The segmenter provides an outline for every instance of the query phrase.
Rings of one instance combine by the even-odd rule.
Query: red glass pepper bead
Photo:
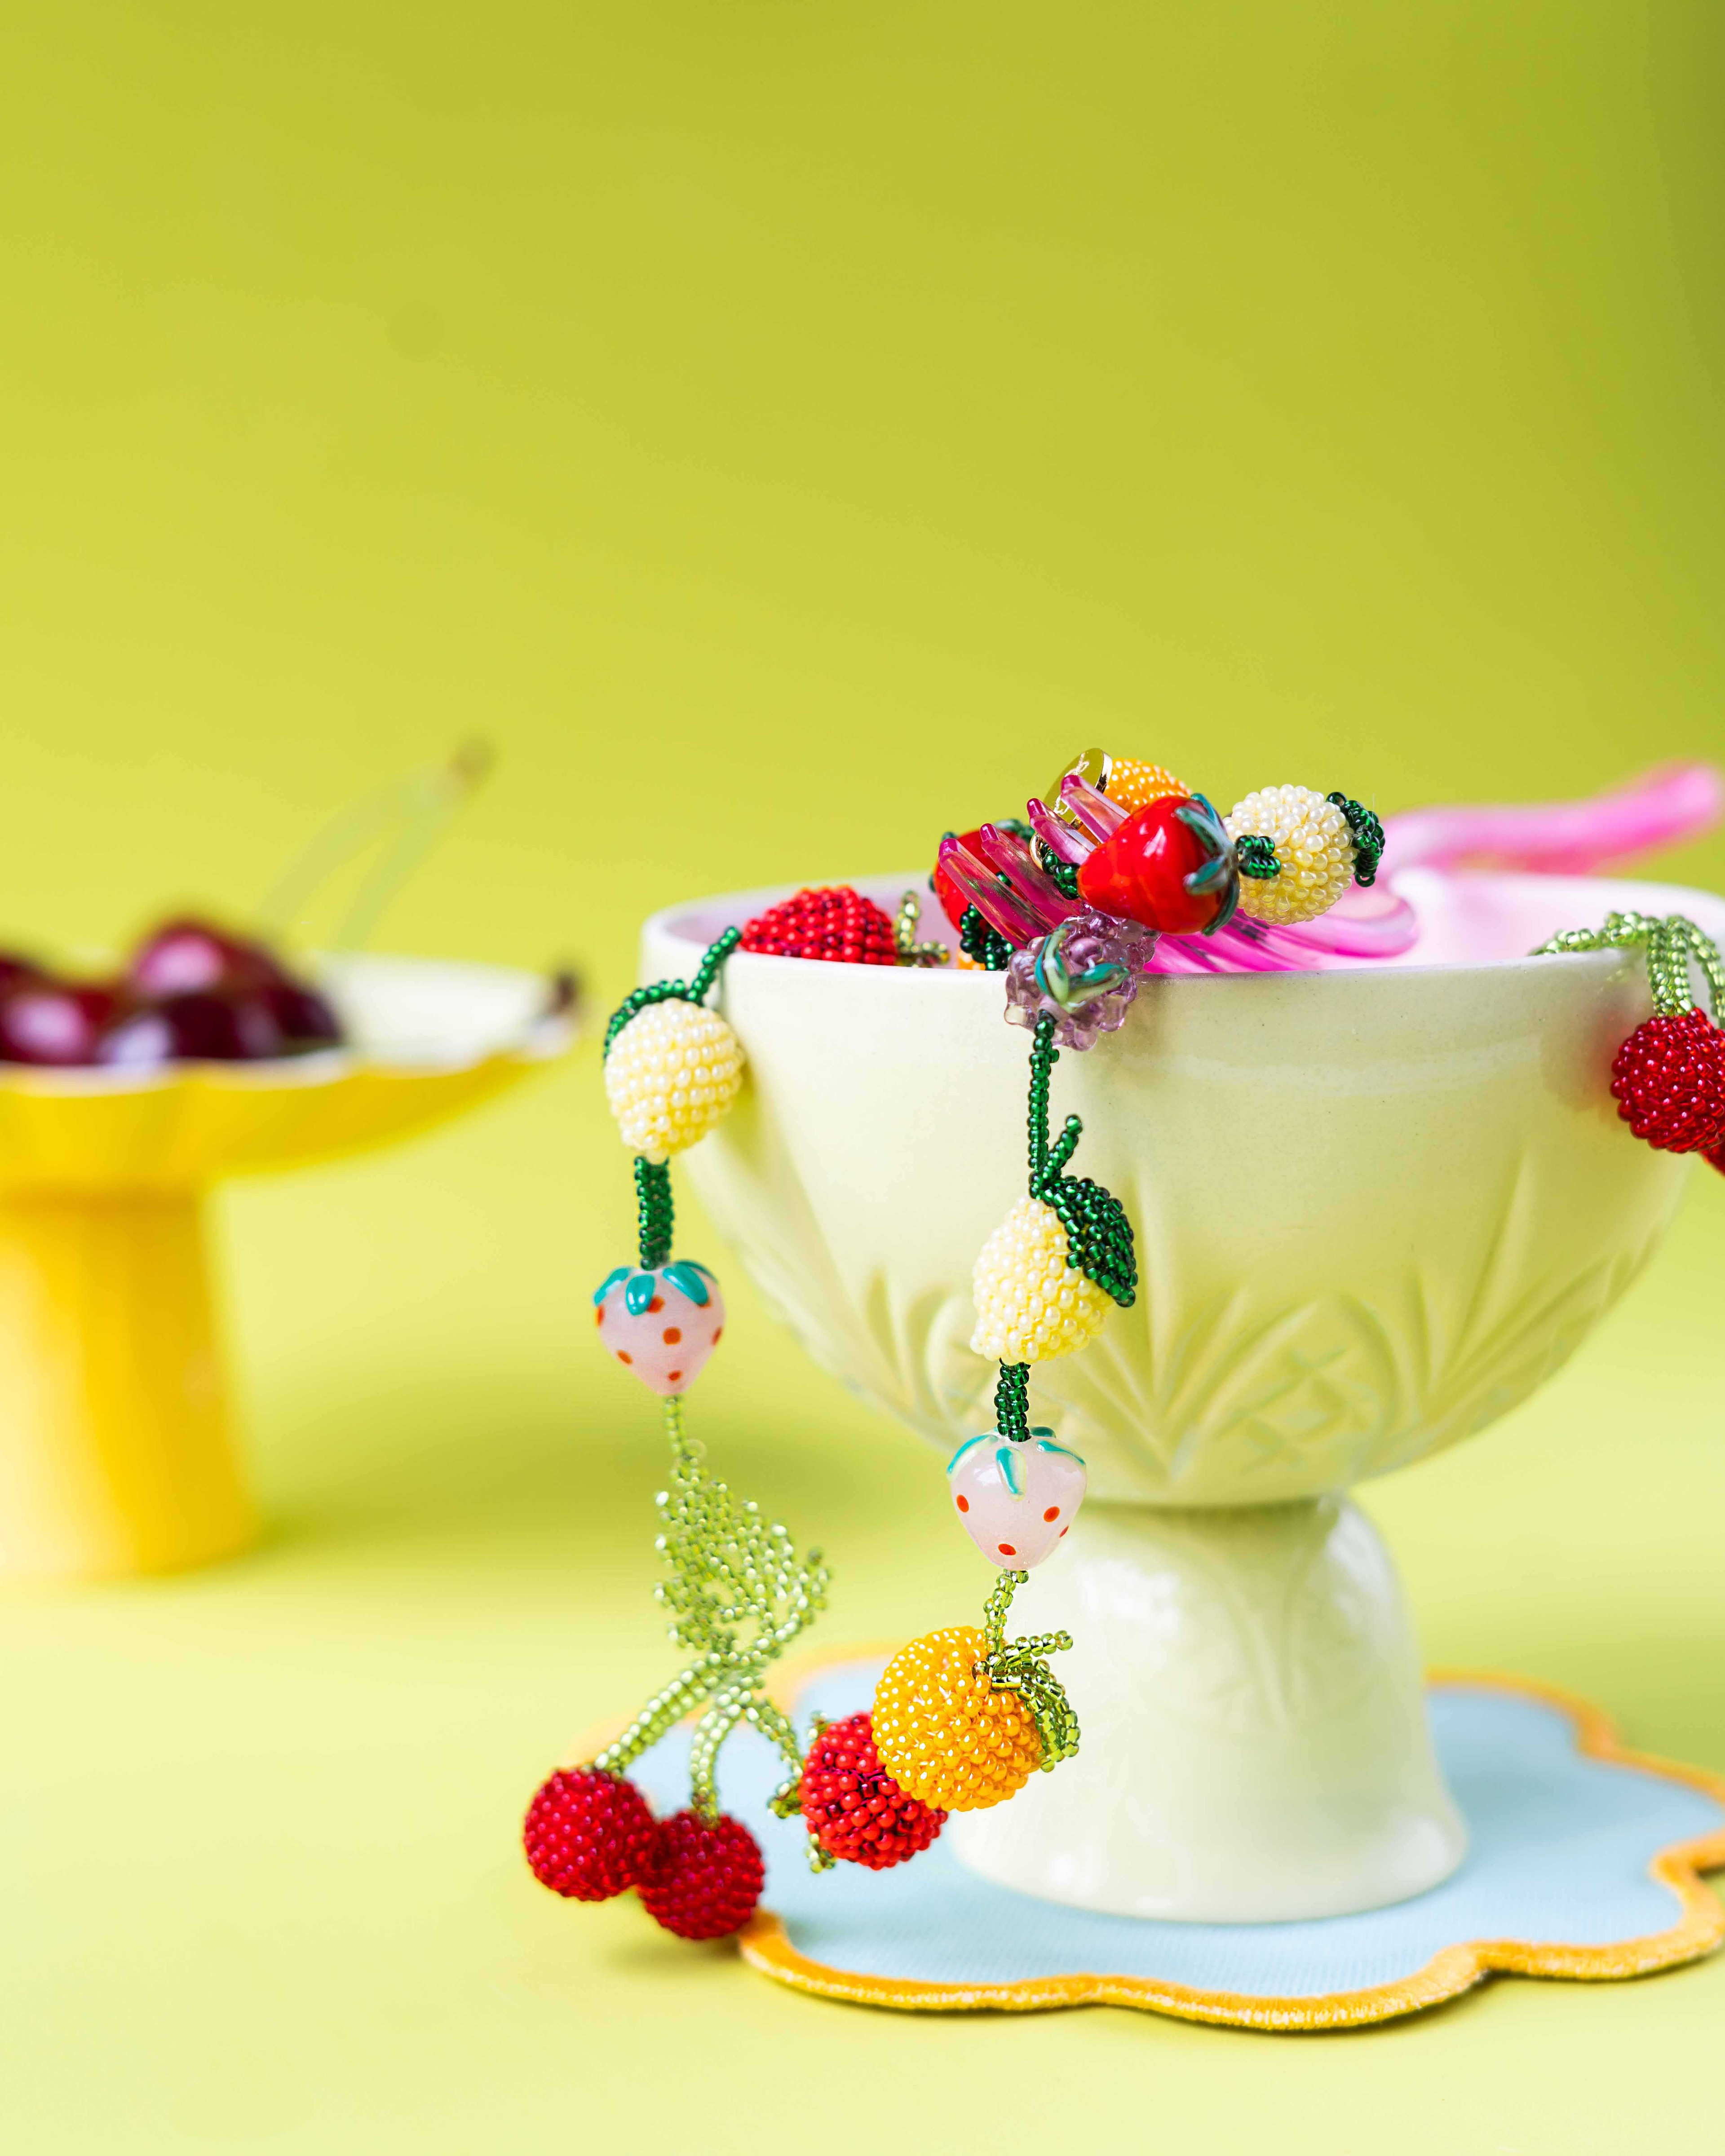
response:
[[[1221,924],[1235,909],[1239,886],[1230,843],[1209,805],[1195,797],[1168,796],[1151,801],[1134,813],[1079,866],[1079,894],[1094,910],[1172,934],[1196,934]]]

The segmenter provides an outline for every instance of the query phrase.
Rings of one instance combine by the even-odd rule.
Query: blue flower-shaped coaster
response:
[[[1106,1917],[1023,1896],[964,1871],[942,1840],[905,1866],[877,1874],[846,1863],[816,1876],[807,1867],[801,1822],[774,1820],[765,1804],[783,1768],[752,1735],[726,1748],[722,1800],[757,1833],[768,1861],[763,1906],[740,1940],[745,1958],[777,1981],[837,1999],[910,2010],[1021,2010],[1104,2003],[1262,2029],[1302,2030],[1386,2020],[1451,1998],[1494,1971],[1595,1979],[1635,1976],[1706,1954],[1725,1938],[1725,1911],[1697,1874],[1725,1864],[1725,1778],[1625,1752],[1597,1710],[1515,1680],[1458,1676],[1434,1680],[1429,1701],[1442,1769],[1471,1831],[1470,1855],[1453,1877],[1415,1900],[1360,1915],[1292,1923],[1204,1925]],[[798,1721],[816,1709],[834,1719],[867,1706],[883,1659],[876,1655],[806,1670],[793,1694]],[[677,1730],[632,1771],[661,1810],[686,1804],[687,1729]]]

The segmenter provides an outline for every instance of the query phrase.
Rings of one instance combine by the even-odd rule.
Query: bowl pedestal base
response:
[[[258,1521],[234,1455],[208,1272],[201,1197],[195,1192],[144,1191],[16,1197],[0,1201],[0,1577],[93,1578],[189,1566],[233,1553],[254,1539]]]
[[[1011,1633],[1069,1630],[1076,1645],[1052,1660],[1083,1724],[1081,1753],[991,1811],[954,1816],[946,1831],[962,1864],[987,1879],[1026,1893],[1110,1914],[1199,1922],[1264,1922],[1341,1915],[1399,1902],[1438,1884],[1462,1861],[1467,1836],[1435,1760],[1415,1641],[1392,1562],[1373,1525],[1345,1499],[1331,1496],[1270,1506],[1196,1511],[1091,1503],[1061,1548],[1017,1594]]]

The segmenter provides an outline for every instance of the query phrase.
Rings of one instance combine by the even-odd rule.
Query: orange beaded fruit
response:
[[[1111,757],[1105,789],[1108,798],[1131,812],[1157,798],[1186,795],[1190,790],[1164,767],[1157,764],[1129,758]]]
[[[988,1649],[983,1634],[973,1627],[952,1627],[923,1636],[904,1648],[883,1672],[873,1700],[871,1727],[880,1763],[903,1792],[923,1803],[949,1812],[984,1810],[1010,1798],[1042,1764],[1042,1745],[1032,1713],[1015,1691],[990,1684],[983,1666]]]

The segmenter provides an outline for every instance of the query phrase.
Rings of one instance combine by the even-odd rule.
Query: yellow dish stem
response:
[[[200,1195],[191,1191],[12,1197],[0,1201],[0,1575],[85,1578],[191,1566],[236,1552],[254,1537],[258,1518],[236,1460],[208,1271]]]

